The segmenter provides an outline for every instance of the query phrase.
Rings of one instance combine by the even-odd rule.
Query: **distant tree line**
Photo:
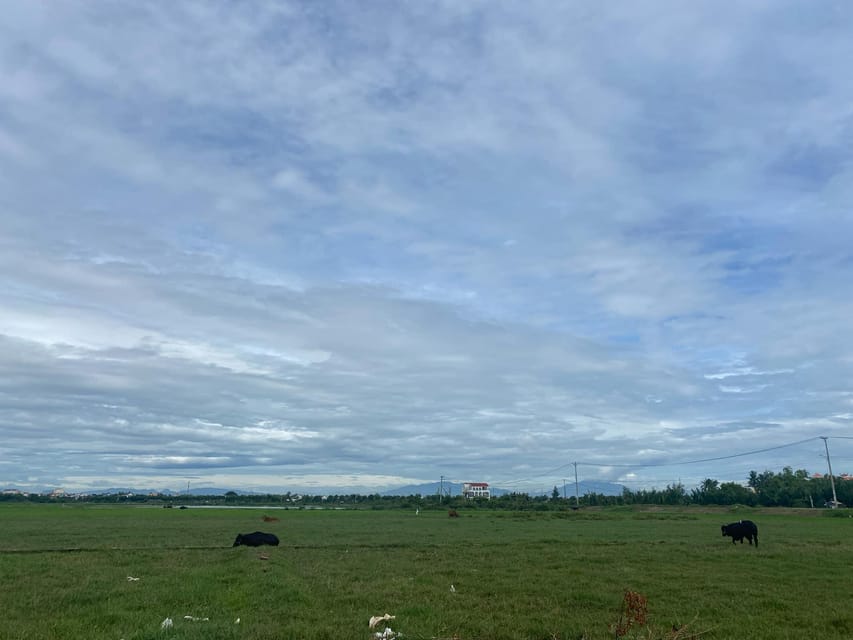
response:
[[[831,482],[828,476],[814,478],[805,470],[794,470],[786,465],[780,473],[750,471],[746,486],[733,482],[722,482],[708,478],[689,491],[680,483],[669,485],[664,489],[634,490],[625,489],[621,496],[603,496],[595,494],[585,496],[582,500],[591,505],[630,504],[691,505],[735,505],[781,507],[823,507],[833,499]],[[853,481],[836,479],[835,484],[837,500],[846,505],[853,505]]]
[[[734,505],[780,507],[823,507],[832,500],[832,489],[829,477],[812,478],[807,471],[785,467],[780,473],[751,471],[745,486],[734,482],[722,482],[708,478],[689,491],[680,483],[668,485],[663,489],[624,489],[622,494],[613,496],[595,493],[589,493],[579,497],[562,498],[556,486],[550,495],[532,496],[526,493],[512,493],[487,499],[468,500],[460,496],[432,495],[391,496],[378,494],[302,495],[288,492],[284,494],[240,494],[232,491],[217,496],[149,494],[56,495],[34,494],[0,494],[0,502],[24,501],[37,502],[80,502],[161,505],[166,508],[200,506],[272,506],[299,509],[324,508],[399,509],[425,510],[471,508],[503,510],[562,510],[574,507],[638,505]],[[837,500],[845,505],[853,505],[853,481],[835,479]]]

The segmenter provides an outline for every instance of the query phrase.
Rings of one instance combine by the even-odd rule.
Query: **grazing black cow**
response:
[[[279,546],[279,539],[273,534],[256,531],[255,532],[246,534],[238,534],[232,546],[234,547],[242,545],[255,547],[257,546],[266,545]]]
[[[758,545],[758,529],[756,524],[749,520],[742,520],[738,522],[722,525],[722,536],[728,536],[732,537],[732,544],[739,540],[743,545],[743,539],[746,538],[751,546],[753,543],[753,538],[756,548]]]

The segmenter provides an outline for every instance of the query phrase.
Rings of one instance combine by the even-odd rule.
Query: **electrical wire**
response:
[[[811,437],[800,441],[779,445],[772,447],[723,456],[677,462],[655,463],[615,464],[580,462],[576,463],[579,465],[601,467],[632,467],[636,468],[657,467],[685,465],[724,460],[747,456],[799,445],[819,438]]]
[[[809,442],[819,439],[816,435],[802,440],[761,449],[721,456],[692,460],[658,463],[615,463],[573,462],[567,463],[546,471],[523,478],[517,479],[511,481],[495,482],[495,486],[510,486],[519,485],[544,476],[551,475],[573,465],[593,467],[644,468],[665,467],[696,464],[738,458],[800,445]],[[839,436],[834,437],[853,439],[853,437]]]

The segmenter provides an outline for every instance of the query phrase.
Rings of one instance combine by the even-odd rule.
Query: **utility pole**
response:
[[[832,506],[831,508],[836,508],[838,504],[833,476],[832,471],[829,451],[828,450],[828,445],[827,443],[828,437],[822,436],[820,438],[824,440],[828,466],[833,499]]]
[[[567,497],[566,492],[566,480],[564,477],[563,482],[563,494],[564,500],[565,502]]]
[[[445,476],[441,475],[440,481],[439,502],[441,503],[442,501],[444,492],[443,487],[443,483],[444,477]]]
[[[578,462],[573,462],[575,479],[575,486],[576,492],[575,490],[576,500],[576,507],[579,507],[579,492],[578,483],[577,466]]]

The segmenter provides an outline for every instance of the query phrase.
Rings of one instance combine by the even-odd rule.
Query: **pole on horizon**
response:
[[[824,440],[828,466],[833,499],[831,508],[837,508],[838,503],[836,493],[833,475],[831,465],[830,455],[828,449],[828,445],[827,443],[828,437],[822,436],[820,438]]]
[[[576,507],[579,507],[579,492],[578,483],[577,466],[578,462],[573,462],[575,479],[575,487]]]
[[[441,475],[440,480],[439,501],[440,504],[442,501],[444,491],[443,489],[443,485],[444,477],[445,476]]]
[[[566,492],[566,480],[564,477],[563,482],[563,494],[564,500],[565,502],[567,497]]]

